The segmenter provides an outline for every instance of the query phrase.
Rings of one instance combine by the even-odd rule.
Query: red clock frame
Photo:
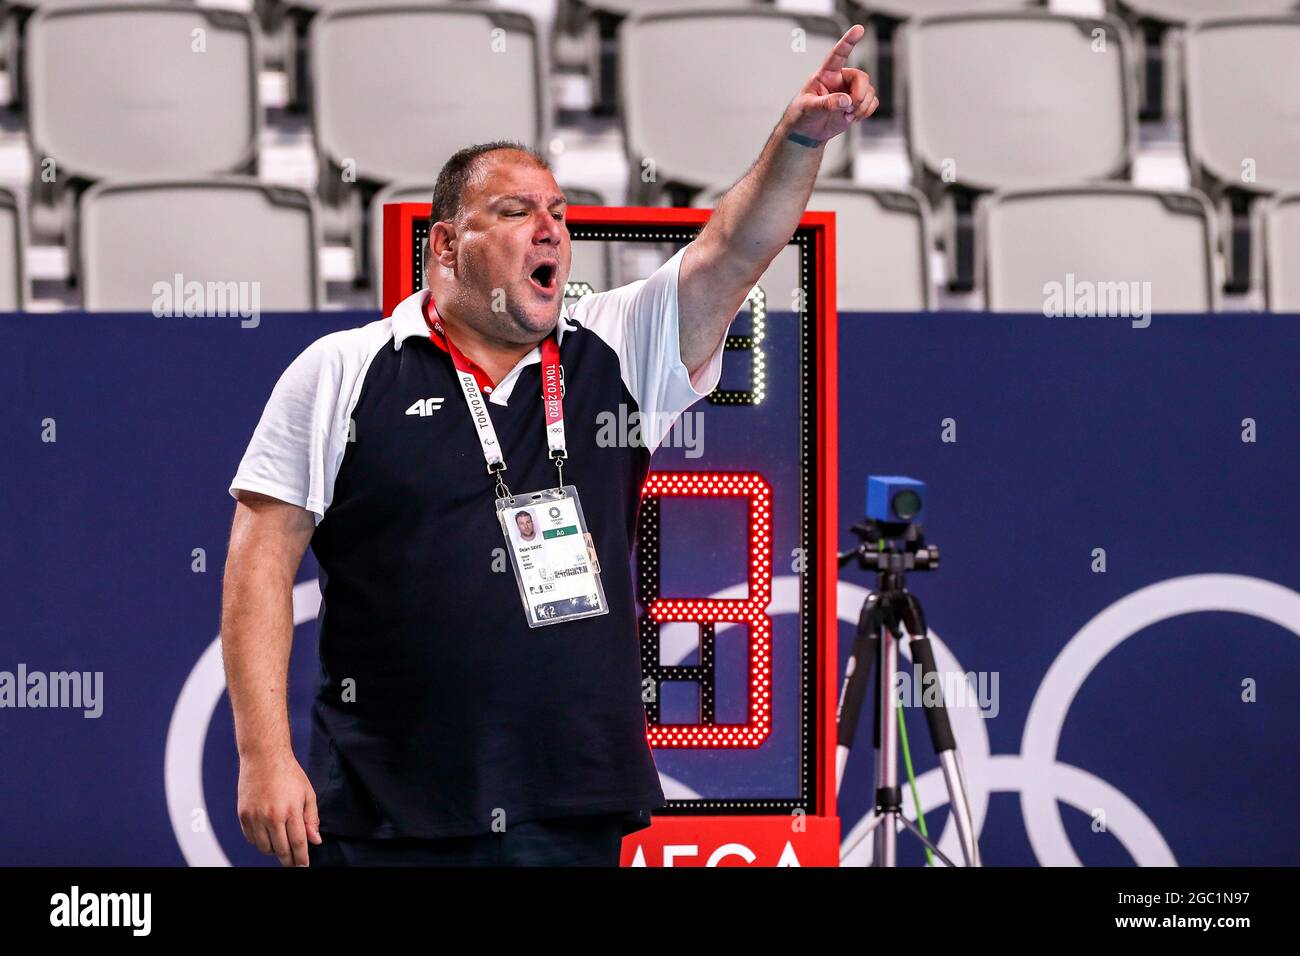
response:
[[[804,675],[815,683],[813,807],[798,813],[693,813],[656,815],[651,826],[624,839],[623,864],[637,866],[789,865],[838,866],[840,836],[835,804],[835,769],[837,678],[837,568],[835,554],[837,507],[837,382],[834,213],[806,211],[798,225],[812,249],[815,293],[805,307],[810,309],[814,326],[815,488],[814,551],[808,562],[814,573],[815,673]],[[648,738],[653,748],[682,747],[729,749],[760,746],[771,729],[771,625],[766,609],[771,597],[771,494],[763,476],[752,472],[650,472],[643,490],[643,499],[682,496],[734,496],[748,498],[750,533],[749,594],[745,599],[659,598],[644,608],[653,627],[672,621],[741,623],[750,629],[749,719],[745,725],[649,725]],[[384,315],[417,289],[420,235],[431,214],[429,203],[398,203],[384,206],[382,283]],[[566,215],[570,227],[703,227],[713,210],[682,208],[569,206]]]

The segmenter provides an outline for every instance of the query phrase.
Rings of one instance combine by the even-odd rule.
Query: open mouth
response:
[[[556,287],[556,282],[558,269],[554,263],[543,263],[534,269],[529,275],[530,283],[543,294],[548,295],[554,294]]]

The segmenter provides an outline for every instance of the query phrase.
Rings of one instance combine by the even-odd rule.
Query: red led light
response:
[[[705,749],[719,747],[755,748],[771,733],[770,693],[772,661],[771,620],[765,612],[771,600],[771,488],[758,473],[651,472],[643,486],[642,497],[746,497],[749,501],[749,597],[742,599],[725,600],[708,598],[678,599],[656,598],[645,611],[658,624],[677,622],[700,623],[728,622],[746,625],[749,632],[749,680],[748,721],[742,725],[702,724],[649,725],[647,737],[652,747]]]

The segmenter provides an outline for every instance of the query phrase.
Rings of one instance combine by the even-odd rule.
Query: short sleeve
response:
[[[679,325],[678,276],[688,243],[648,277],[612,290],[583,297],[573,308],[573,319],[603,338],[618,354],[624,382],[641,412],[643,438],[653,452],[681,413],[716,388],[721,376],[725,334],[709,359],[692,380],[680,354]]]
[[[286,368],[274,387],[229,489],[232,497],[242,490],[259,493],[299,506],[312,513],[318,525],[332,499],[335,479],[347,446],[349,418],[361,377],[349,368],[347,331],[328,335],[312,343]]]

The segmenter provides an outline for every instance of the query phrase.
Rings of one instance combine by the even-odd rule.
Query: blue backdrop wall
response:
[[[1300,324],[1278,315],[1157,316],[1146,330],[1118,320],[965,314],[840,315],[840,548],[862,513],[866,474],[907,473],[930,483],[926,530],[943,551],[941,568],[912,578],[949,667],[983,679],[988,705],[953,709],[988,864],[1297,864],[1300,650],[1300,501],[1300,420],[1294,375]],[[103,671],[103,715],[91,720],[75,710],[0,708],[0,864],[270,864],[243,841],[235,815],[236,763],[228,702],[211,682],[231,500],[225,490],[272,383],[313,337],[374,319],[373,313],[264,316],[255,330],[231,320],[66,314],[11,316],[0,319],[0,671]],[[794,434],[789,404],[775,401],[746,422],[735,409],[709,408],[703,457],[667,448],[654,466],[763,470],[778,502],[796,499],[798,471],[755,436]],[[718,786],[784,793],[791,770],[783,758],[734,766],[663,754],[659,766],[672,785],[703,794]],[[290,698],[297,750],[304,755],[314,662],[311,554],[302,569]],[[744,578],[719,572],[717,556],[684,524],[666,577],[709,594]],[[865,862],[868,841],[856,842],[869,807],[869,752],[852,754],[840,801],[848,861]],[[932,832],[945,828],[942,790],[919,720],[909,711],[921,796]],[[846,569],[839,588],[843,655],[869,578]],[[780,646],[790,622],[778,623],[775,686],[791,686],[797,657]],[[773,331],[772,394],[796,374]],[[776,574],[797,541],[777,523]],[[778,710],[773,754],[787,746]],[[904,841],[903,863],[922,859]]]

